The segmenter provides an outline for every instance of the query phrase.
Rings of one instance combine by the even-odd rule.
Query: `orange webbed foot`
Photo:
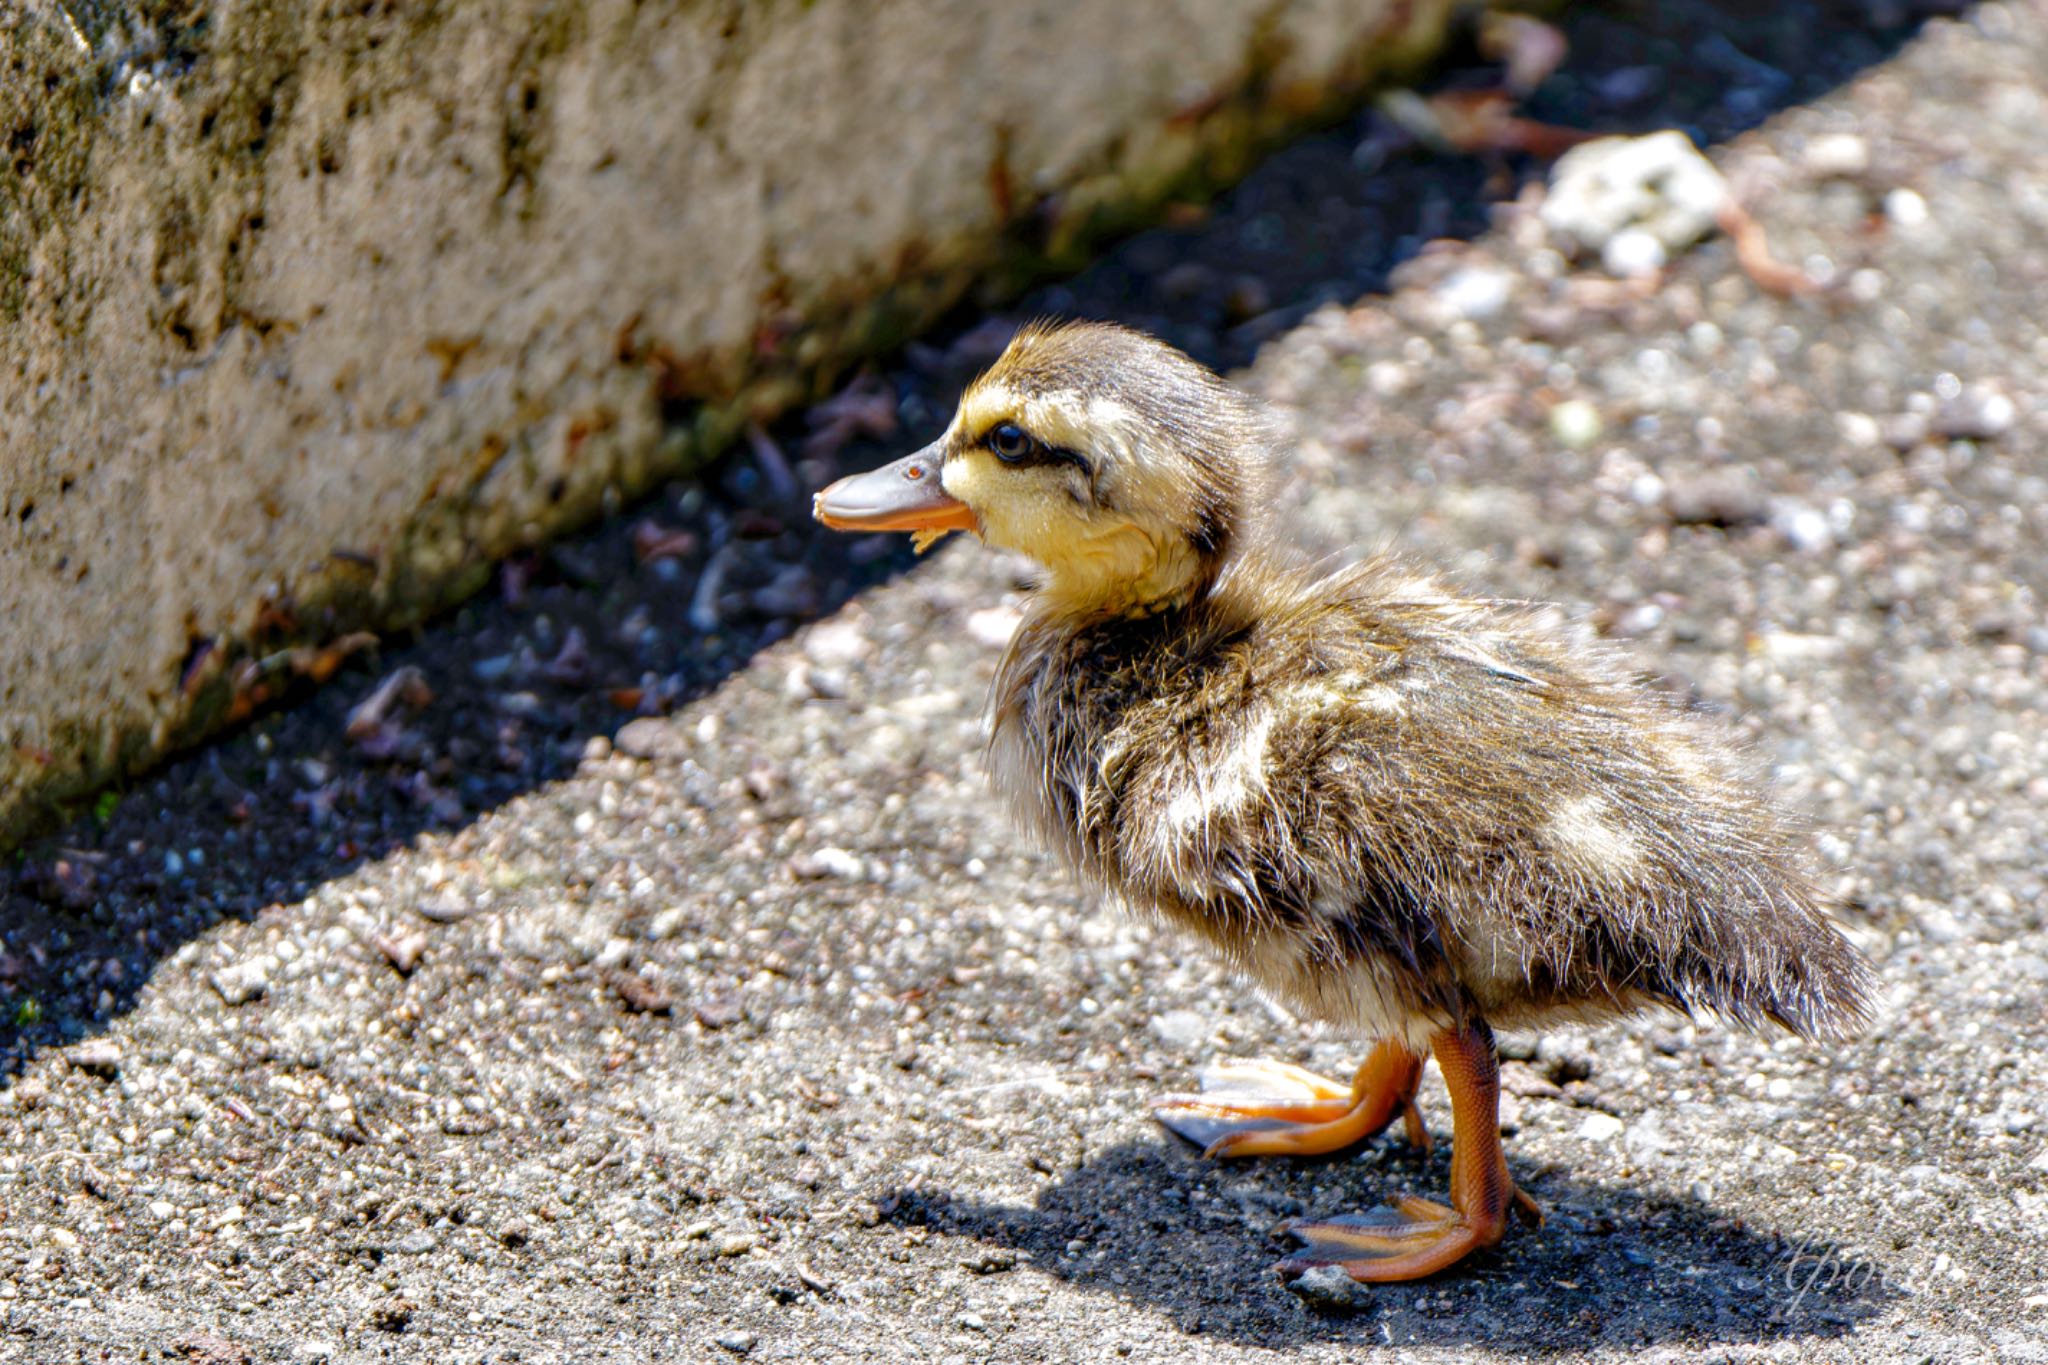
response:
[[[1431,1142],[1412,1100],[1421,1075],[1421,1058],[1392,1040],[1380,1043],[1348,1086],[1283,1062],[1236,1062],[1204,1072],[1202,1094],[1167,1096],[1153,1103],[1154,1115],[1170,1130],[1203,1148],[1207,1157],[1314,1156],[1337,1152],[1363,1142],[1384,1129],[1396,1113],[1401,1114],[1409,1141],[1427,1150]]]
[[[1373,1282],[1405,1281],[1431,1275],[1501,1241],[1511,1212],[1533,1226],[1544,1220],[1539,1206],[1511,1182],[1499,1140],[1497,1063],[1491,1033],[1482,1022],[1440,1032],[1432,1042],[1451,1097],[1455,1121],[1451,1205],[1410,1196],[1363,1215],[1346,1215],[1320,1220],[1290,1220],[1278,1229],[1304,1243],[1302,1249],[1278,1263],[1276,1271],[1287,1280],[1315,1266],[1336,1265],[1355,1280]]]

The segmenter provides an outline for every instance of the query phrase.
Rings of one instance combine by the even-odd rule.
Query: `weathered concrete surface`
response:
[[[1186,190],[1235,177],[1274,135],[1339,106],[1377,73],[1420,56],[1441,34],[1447,3],[1195,0],[963,6],[932,0],[632,4],[623,0],[341,7],[281,2],[202,7],[137,0],[127,4],[14,6],[0,31],[0,445],[0,839],[58,800],[141,765],[332,659],[286,648],[407,622],[475,588],[493,559],[648,484],[937,313],[976,280],[1075,257],[1083,241]]]

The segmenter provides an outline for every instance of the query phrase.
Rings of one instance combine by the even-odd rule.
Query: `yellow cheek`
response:
[[[967,504],[981,520],[983,538],[992,544],[1021,551],[1047,562],[1086,536],[1088,525],[1065,490],[1043,471],[1007,469],[979,451],[949,459],[942,474],[942,485],[949,494]]]

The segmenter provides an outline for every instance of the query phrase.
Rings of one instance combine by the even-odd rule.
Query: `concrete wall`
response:
[[[0,840],[257,705],[321,641],[414,620],[483,584],[493,560],[705,456],[745,422],[818,392],[845,363],[902,339],[977,281],[1074,261],[1093,236],[1138,221],[1168,195],[1234,178],[1261,145],[1352,100],[1378,74],[1423,56],[1440,36],[1449,0],[1073,0],[765,0],[316,4],[309,0],[30,2],[0,20]]]

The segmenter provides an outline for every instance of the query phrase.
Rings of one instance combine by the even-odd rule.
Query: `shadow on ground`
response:
[[[365,650],[326,687],[102,801],[93,816],[18,853],[0,876],[0,1078],[15,1075],[39,1049],[81,1039],[130,1006],[157,962],[221,921],[291,904],[352,867],[409,845],[445,840],[486,812],[571,771],[592,742],[612,742],[635,717],[663,715],[715,686],[765,646],[912,562],[900,539],[821,536],[804,513],[809,488],[928,439],[941,425],[960,386],[998,351],[1016,317],[1038,313],[1112,318],[1159,333],[1215,365],[1236,366],[1318,306],[1384,289],[1389,273],[1434,238],[1473,236],[1486,226],[1489,202],[1512,194],[1540,165],[1439,156],[1371,109],[1330,132],[1294,143],[1218,202],[1129,240],[1081,276],[1040,289],[1003,316],[963,310],[928,344],[913,344],[839,398],[758,437],[697,480],[675,484],[589,533],[506,563],[494,589],[412,637]],[[1593,130],[1686,129],[1703,142],[1725,139],[1783,106],[1814,98],[1897,49],[1933,6],[1902,0],[1814,0],[1790,5],[1622,2],[1575,7],[1565,20],[1573,57],[1525,106],[1533,117]],[[1500,72],[1467,49],[1438,80],[1452,87],[1497,84]],[[355,709],[397,678],[381,720]]]
[[[1002,1263],[1009,1253],[1069,1283],[1167,1314],[1186,1332],[1275,1348],[1325,1341],[1436,1346],[1482,1343],[1541,1355],[1611,1345],[1767,1343],[1844,1336],[1897,1295],[1861,1251],[1818,1239],[1796,1243],[1749,1229],[1695,1199],[1660,1199],[1555,1173],[1520,1175],[1547,1211],[1546,1226],[1533,1232],[1516,1225],[1503,1245],[1432,1283],[1375,1286],[1355,1310],[1304,1305],[1282,1287],[1272,1265],[1294,1245],[1268,1232],[1286,1217],[1359,1212],[1399,1192],[1439,1197],[1448,1180],[1448,1155],[1426,1159],[1401,1149],[1368,1149],[1366,1164],[1269,1162],[1218,1169],[1165,1139],[1113,1147],[1046,1185],[1031,1206],[985,1203],[931,1189],[903,1189],[880,1203],[886,1221],[982,1244]],[[1339,1173],[1340,1194],[1325,1179],[1311,1192],[1301,1177],[1314,1168]]]

